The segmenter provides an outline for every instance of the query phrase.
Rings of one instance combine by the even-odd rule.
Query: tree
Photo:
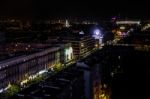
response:
[[[8,85],[9,87],[6,92],[6,96],[11,96],[20,91],[20,89],[19,85],[17,85],[13,84],[13,85],[10,84]]]

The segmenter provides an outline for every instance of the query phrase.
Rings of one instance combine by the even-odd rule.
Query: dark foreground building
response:
[[[134,46],[107,46],[106,50],[107,54],[106,53],[107,58],[104,59],[103,68],[103,74],[105,78],[102,79],[110,86],[111,90],[111,99],[140,99],[149,98],[149,91],[148,91],[150,87],[149,85],[150,79],[150,69],[149,65],[150,65],[149,61],[150,57],[150,52],[147,50],[143,50],[145,49],[144,46],[140,48],[142,49],[140,50],[138,49]]]
[[[84,89],[83,85],[84,86],[83,72],[80,71],[73,67],[74,68],[70,67],[62,71],[56,75],[49,78],[48,78],[42,82],[39,83],[31,86],[22,91],[10,98],[11,99],[85,99]]]

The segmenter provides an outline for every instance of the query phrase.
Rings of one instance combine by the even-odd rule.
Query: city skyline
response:
[[[149,63],[150,55],[150,20],[146,19],[149,15],[145,4],[141,2],[117,1],[103,1],[99,2],[94,0],[81,2],[82,1],[57,1],[53,2],[50,0],[35,0],[15,0],[11,1],[7,0],[0,3],[0,78],[0,99],[34,99],[36,98],[45,99],[49,98],[54,99],[127,99],[130,97],[134,97],[133,99],[139,98],[143,99],[149,97],[149,92],[146,90],[150,88],[149,81],[150,75],[150,61]]]

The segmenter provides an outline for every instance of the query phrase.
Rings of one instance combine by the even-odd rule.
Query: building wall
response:
[[[89,54],[95,47],[95,40],[90,36],[84,36],[82,37],[78,40],[79,39],[75,39],[71,40],[72,45],[73,49],[73,51],[74,55],[77,59],[85,56]]]
[[[19,83],[23,80],[37,73],[42,70],[50,68],[60,62],[60,48],[58,47],[54,48],[52,48],[45,50],[44,51],[33,54],[26,56],[20,57],[13,59],[10,60],[5,62],[5,61],[0,63],[0,82],[1,80],[0,85],[0,89],[7,86],[10,83],[17,83],[15,82]]]
[[[84,83],[85,89],[85,97],[86,95],[85,99],[101,99],[100,96],[102,94],[101,85],[101,73],[100,75],[101,70],[101,66],[98,64],[92,65],[88,65],[83,62],[78,62],[77,65],[78,68],[84,72],[84,77],[85,85]]]

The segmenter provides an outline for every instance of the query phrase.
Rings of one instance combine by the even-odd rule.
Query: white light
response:
[[[41,70],[40,72],[39,70],[39,75],[43,74],[44,73],[48,71],[46,70]]]
[[[118,56],[118,59],[120,59],[120,56]]]
[[[101,33],[99,29],[95,29],[97,30],[94,30],[94,34],[99,35],[101,35]]]
[[[19,84],[23,85],[29,81],[26,79],[24,80]]]
[[[54,68],[52,66],[51,70],[54,71]]]
[[[116,21],[116,24],[140,24],[140,21]]]
[[[125,30],[125,27],[123,26],[120,27],[121,30]]]
[[[80,31],[79,34],[83,35],[85,33],[82,31]]]
[[[148,24],[142,28],[142,31],[146,30],[150,28],[150,24]]]
[[[0,93],[2,93],[4,90],[5,89],[0,89]]]
[[[84,47],[84,43],[81,43],[81,47]]]
[[[73,51],[72,47],[69,47],[69,48],[65,50],[65,55],[68,56],[69,61],[71,58],[71,54],[72,56]]]
[[[68,20],[66,20],[65,23],[65,27],[70,27]]]

